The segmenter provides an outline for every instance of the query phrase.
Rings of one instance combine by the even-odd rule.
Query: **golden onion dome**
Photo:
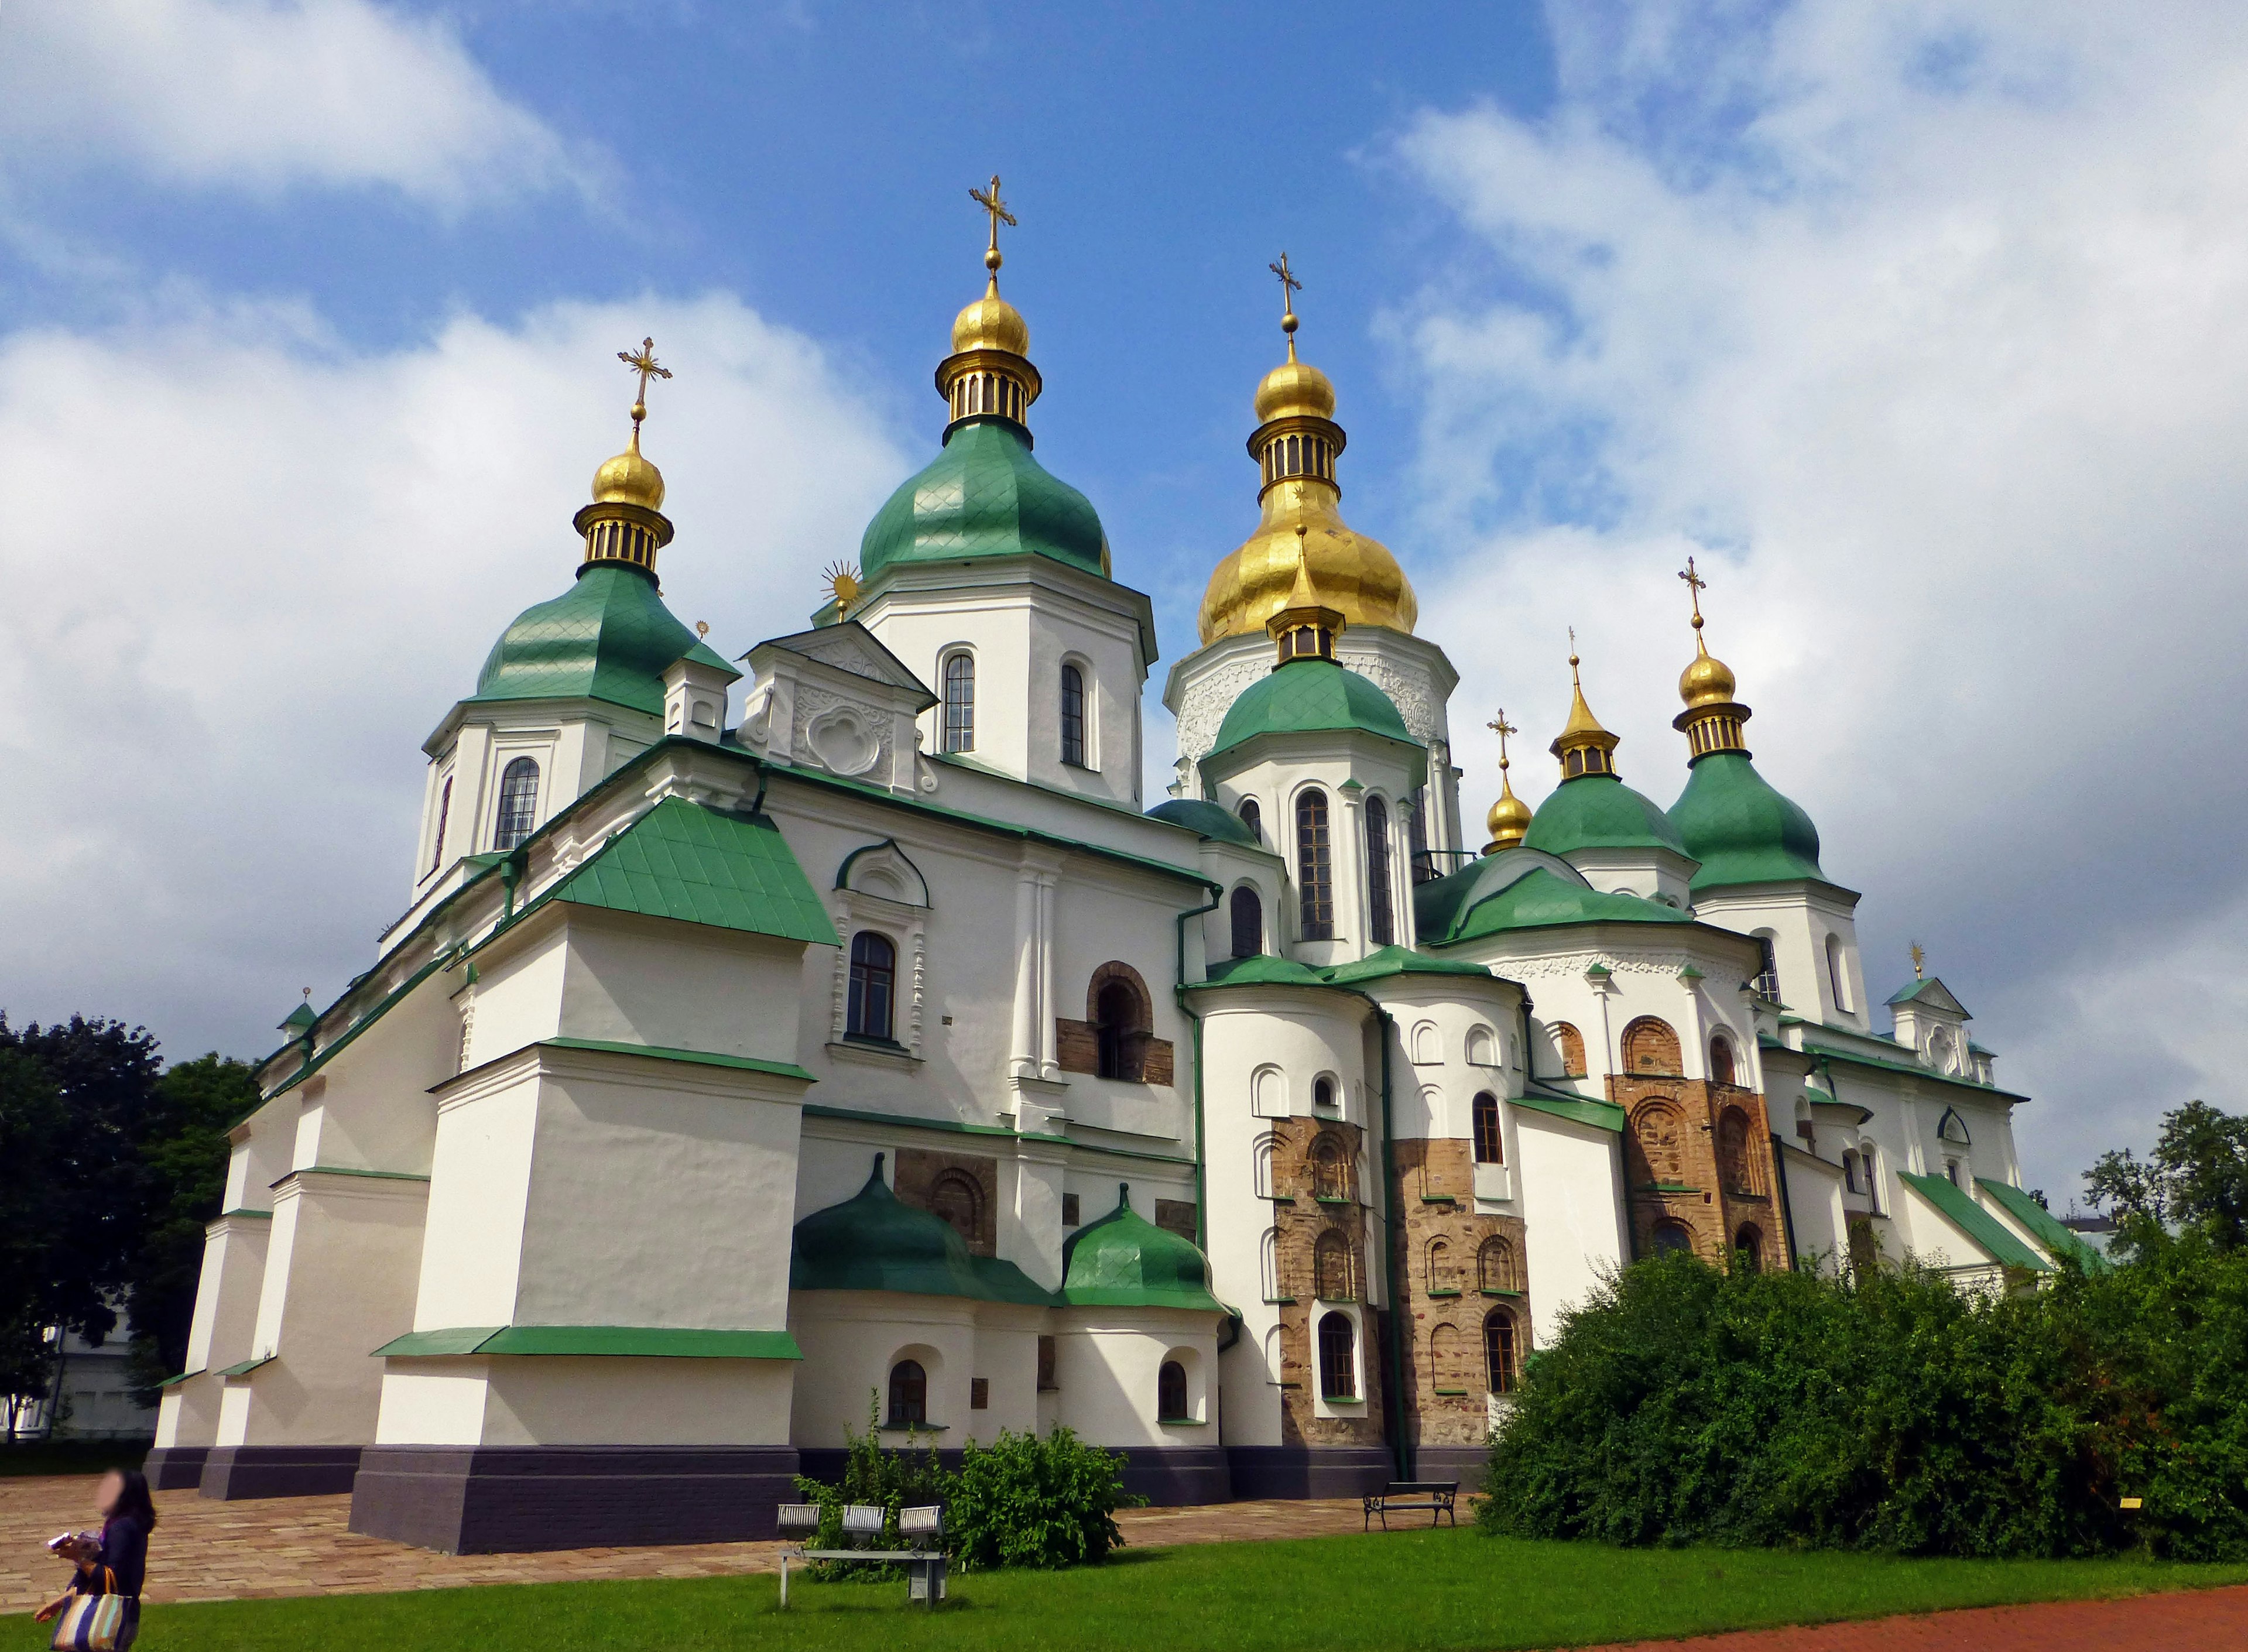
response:
[[[1284,417],[1302,416],[1332,420],[1337,401],[1332,381],[1317,367],[1296,360],[1291,339],[1289,359],[1267,374],[1258,387],[1253,405],[1259,426]]]
[[[1490,840],[1488,853],[1510,848],[1519,843],[1527,833],[1533,814],[1532,809],[1511,792],[1511,785],[1503,775],[1502,796],[1491,806],[1486,820]]]
[[[1299,565],[1297,529],[1304,529],[1303,550],[1322,600],[1352,626],[1374,626],[1411,634],[1417,620],[1417,600],[1396,558],[1379,541],[1354,531],[1340,518],[1333,485],[1308,476],[1278,482],[1265,491],[1260,524],[1244,542],[1219,563],[1208,585],[1199,614],[1199,632],[1204,644],[1230,635],[1262,634],[1270,618],[1288,606]]]
[[[595,504],[626,504],[654,511],[660,510],[665,496],[665,486],[661,472],[640,450],[637,420],[627,449],[605,462],[596,472],[592,496]]]
[[[1736,691],[1736,678],[1728,666],[1708,653],[1705,646],[1700,646],[1697,635],[1697,656],[1681,675],[1678,689],[1683,702],[1690,709],[1733,702]]]
[[[960,310],[952,328],[952,352],[956,355],[980,349],[996,350],[1027,357],[1030,341],[1027,323],[1017,309],[999,296],[995,276],[984,296]]]

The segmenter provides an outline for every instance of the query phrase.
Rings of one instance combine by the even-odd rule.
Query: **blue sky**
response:
[[[620,440],[630,387],[613,353],[649,331],[680,377],[657,389],[648,442],[671,483],[667,596],[735,651],[798,621],[881,497],[935,448],[942,413],[929,381],[953,312],[978,289],[981,223],[966,190],[997,170],[1019,216],[1003,278],[1032,326],[1040,456],[1101,510],[1122,578],[1155,595],[1165,669],[1187,650],[1206,572],[1255,519],[1248,396],[1280,346],[1270,260],[1285,248],[1304,277],[1302,346],[1339,384],[1347,516],[1396,550],[1464,681],[1453,712],[1471,814],[1495,789],[1485,719],[1501,703],[1525,730],[1513,776],[1534,802],[1566,699],[1565,627],[1574,624],[1627,779],[1667,805],[1685,780],[1672,684],[1690,648],[1675,570],[1700,559],[1715,648],[1738,671],[1760,768],[1819,820],[1829,874],[1854,888],[1876,993],[1899,984],[1917,938],[2032,1105],[2018,1126],[2027,1179],[2066,1190],[2080,1166],[2191,1094],[2241,1106],[2229,1031],[2248,1010],[2248,869],[2238,858],[2248,665],[2237,645],[2248,514],[2248,175],[2235,113],[2248,93],[2248,24],[2217,5],[2125,18],[2097,4],[1511,4],[1450,9],[410,3],[368,0],[87,0],[9,8],[0,29],[0,446],[10,455],[0,629],[0,1002],[18,1018],[86,1009],[147,1021],[175,1052],[258,1052],[303,984],[324,1000],[360,969],[404,895],[423,739],[510,615],[565,582],[586,475]],[[1150,775],[1167,767],[1169,725],[1150,697]]]

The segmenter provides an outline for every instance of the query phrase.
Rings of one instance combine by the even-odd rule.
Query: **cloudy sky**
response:
[[[887,490],[934,448],[942,415],[928,378],[981,271],[969,184],[998,170],[1020,217],[1004,278],[1032,324],[1041,456],[1100,507],[1125,579],[1155,593],[1166,661],[1186,652],[1206,571],[1254,521],[1247,395],[1278,345],[1268,261],[1285,248],[1305,276],[1303,346],[1340,383],[1348,515],[1397,550],[1464,679],[1455,723],[1476,730],[1499,704],[1526,731],[1516,774],[1542,795],[1573,623],[1626,778],[1667,804],[1685,778],[1673,683],[1690,648],[1675,572],[1690,552],[1710,577],[1710,641],[1739,673],[1760,767],[1820,821],[1829,874],[1858,889],[1869,979],[1886,994],[1918,938],[2031,1104],[2017,1118],[2028,1178],[2065,1199],[2083,1164],[2191,1095],[2241,1107],[2234,1042],[2248,997],[2248,872],[2240,860],[2248,460],[2248,13],[2216,4],[1490,5],[1367,22],[1360,7],[1059,7],[281,0],[0,0],[0,1003],[17,1020],[82,1010],[147,1022],[174,1053],[259,1053],[304,985],[324,1003],[360,968],[405,895],[424,738],[513,613],[566,585],[589,472],[620,440],[631,386],[613,352],[650,332],[678,377],[657,389],[647,444],[671,483],[668,599],[733,651],[797,621]],[[1493,790],[1488,737],[1462,735],[1472,810]],[[1168,726],[1151,696],[1151,774],[1167,767]]]

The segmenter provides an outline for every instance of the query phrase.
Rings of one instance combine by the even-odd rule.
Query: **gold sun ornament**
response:
[[[861,591],[859,571],[856,566],[847,561],[838,560],[823,570],[823,576],[834,601],[839,622],[846,617],[858,600]]]

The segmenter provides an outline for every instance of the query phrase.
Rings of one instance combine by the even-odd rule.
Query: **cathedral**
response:
[[[1035,456],[1031,411],[1044,390],[1024,316],[1000,295],[996,178],[985,291],[959,312],[935,381],[949,411],[939,450],[882,505],[807,626],[727,657],[665,606],[657,565],[674,552],[662,476],[641,449],[654,348],[626,355],[641,379],[628,445],[596,471],[567,587],[516,617],[432,732],[407,905],[335,1003],[294,1011],[232,1143],[223,1212],[209,1225],[187,1369],[164,1387],[151,1479],[224,1499],[349,1491],[353,1530],[454,1552],[764,1537],[797,1473],[832,1474],[853,1429],[939,1449],[1059,1427],[1126,1455],[1128,1488],[1160,1503],[1347,1495],[1396,1477],[1476,1479],[1525,1361],[1600,1280],[1635,1258],[1679,1249],[1731,1267],[1848,1269],[1914,1255],[1977,1290],[2025,1288],[2080,1242],[2021,1189],[2006,1091],[1956,996],[1916,965],[1878,1028],[1853,924],[1859,895],[1828,875],[1815,826],[1753,764],[1736,675],[1707,650],[1693,568],[1676,751],[1629,757],[1595,715],[1579,660],[1552,789],[1533,812],[1502,777],[1480,834],[1463,825],[1448,718],[1456,675],[1391,552],[1344,521],[1335,387],[1295,346],[1254,390],[1255,525],[1210,575],[1195,647],[1165,679],[1179,747],[1169,797],[1142,798],[1142,691],[1159,655],[1150,599],[1127,583],[1093,504]],[[1676,765],[1683,785],[1667,808],[1627,783]]]

